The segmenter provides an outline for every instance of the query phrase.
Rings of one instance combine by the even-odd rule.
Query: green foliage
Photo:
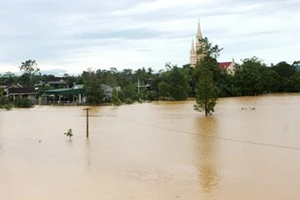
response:
[[[117,106],[121,105],[121,101],[118,96],[118,91],[114,88],[112,92],[112,96],[111,100],[113,105],[116,106]]]
[[[204,110],[206,116],[214,112],[214,108],[216,104],[219,93],[218,89],[216,85],[220,79],[220,70],[218,66],[217,58],[219,55],[221,50],[217,45],[213,46],[208,40],[207,38],[201,41],[202,46],[200,50],[206,54],[197,62],[195,75],[198,81],[196,87],[196,103],[193,108],[197,111],[201,111]]]
[[[137,90],[135,84],[130,83],[130,84],[127,85],[123,88],[122,89],[119,93],[119,99],[120,97],[121,101],[125,101],[125,99],[129,99],[134,100],[134,101],[138,99],[138,95]]]
[[[35,105],[33,103],[30,99],[26,98],[23,98],[17,97],[13,102],[14,107],[19,108],[31,108]]]
[[[87,103],[94,104],[99,104],[108,101],[101,85],[106,84],[112,87],[120,86],[121,90],[118,94],[110,99],[115,105],[119,105],[120,101],[126,103],[141,102],[159,100],[184,100],[190,97],[200,98],[197,92],[200,83],[201,75],[203,67],[208,70],[213,81],[213,85],[217,88],[217,97],[225,97],[251,95],[258,95],[273,92],[300,92],[300,76],[296,66],[300,64],[300,61],[295,61],[292,65],[283,61],[269,67],[261,60],[255,57],[244,59],[234,75],[228,73],[219,67],[218,58],[222,50],[218,46],[211,43],[207,37],[200,41],[202,45],[198,53],[204,55],[198,62],[195,69],[188,64],[178,67],[168,63],[160,70],[155,72],[151,67],[136,69],[138,70],[126,69],[119,71],[115,68],[111,68],[107,70],[98,69],[94,71],[89,69],[78,76],[72,76],[65,73],[63,78],[71,88],[74,84],[84,84],[87,98]],[[39,69],[35,60],[27,60],[19,66],[22,76],[17,76],[10,72],[0,75],[0,84],[5,85],[13,83],[20,83],[25,87],[38,87],[37,94],[42,95],[44,91],[50,89],[47,85],[47,81],[53,81],[56,77],[53,75],[41,75]],[[11,102],[8,98],[3,96],[3,90],[0,90],[0,107],[11,108],[13,103],[17,106],[25,107],[31,107],[30,102],[20,102],[28,100],[17,100],[16,102]],[[139,93],[137,89],[138,80],[140,86]]]
[[[38,93],[38,95],[43,95],[46,90],[50,90],[51,88],[49,85],[45,84],[39,86],[37,91]]]
[[[125,104],[133,104],[134,102],[132,99],[128,98],[127,97],[124,101]]]
[[[158,88],[159,96],[161,97],[165,97],[169,99],[170,99],[171,96],[169,90],[170,92],[170,86],[166,81],[162,81],[158,84]]]
[[[2,88],[0,88],[0,98],[4,96],[4,89]]]
[[[0,77],[0,84],[14,83],[18,81],[18,77],[13,73],[11,72],[7,72],[1,76]]]
[[[190,91],[190,87],[188,82],[188,78],[183,69],[176,66],[176,65],[172,67],[169,67],[169,65],[165,65],[168,67],[168,71],[163,74],[162,76],[162,80],[163,81],[158,84],[158,91],[160,95],[168,98],[171,100],[184,100],[188,98],[188,95]]]
[[[13,106],[10,102],[8,98],[4,96],[3,92],[4,94],[4,92],[3,88],[0,88],[0,108],[8,110],[10,110],[14,107]]]
[[[251,57],[253,58],[244,59],[240,69],[237,70],[235,75],[234,78],[236,83],[236,87],[239,91],[239,95],[256,95],[268,92],[277,92],[280,88],[280,79],[282,79],[275,71],[265,65],[262,60],[261,60],[256,57]]]
[[[104,92],[101,85],[101,81],[100,79],[94,71],[88,70],[89,71],[84,71],[82,75],[85,89],[86,94],[87,98],[87,102],[93,104],[99,104],[103,102],[105,97]]]
[[[72,135],[73,137],[72,129],[70,129],[65,133],[63,134],[65,135],[71,139]]]
[[[23,72],[19,79],[21,83],[28,87],[33,87],[33,86],[37,80],[40,75],[40,69],[36,67],[37,64],[35,60],[28,60],[26,61],[21,63],[21,64],[19,67],[20,71]]]
[[[195,95],[195,89],[197,81],[195,78],[194,73],[195,75],[195,68],[191,67],[190,64],[186,64],[188,65],[183,65],[183,69],[182,70],[185,75],[187,78],[188,83],[190,90],[189,88],[189,92],[188,96],[190,97],[194,97]]]
[[[291,92],[300,92],[300,72],[297,72],[297,73],[291,76],[286,82],[286,86],[289,90]]]
[[[236,81],[239,86],[241,91],[241,95],[254,95],[259,94],[263,92],[264,79],[262,71],[263,71],[265,67],[263,65],[262,61],[261,61],[254,57],[255,58],[248,59],[244,59],[240,69],[236,72],[235,77]]]
[[[216,85],[218,88],[219,93],[218,96],[221,97],[226,97],[239,96],[240,94],[240,92],[239,87],[237,87],[235,79],[232,75],[227,73],[227,72],[224,71],[220,73],[220,76],[216,83]]]
[[[196,53],[201,54],[205,54],[205,56],[208,56],[212,58],[216,59],[220,56],[220,52],[224,49],[223,48],[219,48],[219,46],[217,45],[213,45],[213,43],[209,41],[210,40],[206,37],[201,40],[200,39],[201,45],[201,46],[198,52]]]
[[[275,72],[281,77],[289,78],[295,74],[296,74],[296,72],[295,68],[291,65],[283,61],[284,62],[279,62],[279,63],[272,67]]]
[[[206,116],[212,112],[214,112],[214,108],[216,104],[218,95],[218,90],[215,84],[214,83],[212,73],[207,66],[203,66],[200,74],[199,81],[196,87],[197,88],[196,99],[196,103],[193,108],[197,111],[202,112],[200,111],[204,110]]]
[[[2,108],[6,110],[11,110],[13,108],[13,104],[9,103],[8,104],[0,105],[0,108]]]
[[[142,88],[141,87],[140,92],[138,95],[138,100],[143,101],[150,99],[149,98],[149,93],[148,89],[144,88]]]

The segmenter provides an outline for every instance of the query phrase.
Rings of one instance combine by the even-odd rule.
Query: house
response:
[[[238,67],[238,66],[235,62],[233,58],[231,62],[221,62],[219,63],[219,67],[221,70],[225,70],[230,74],[234,75]]]
[[[37,93],[36,93],[34,88],[23,87],[21,84],[17,83],[6,83],[8,84],[4,84],[0,85],[1,89],[2,87],[4,91],[4,96],[8,97],[11,101],[16,99],[17,97],[24,98],[28,98],[32,100],[36,100],[37,98]]]
[[[73,103],[77,104],[86,103],[87,98],[86,97],[85,88],[84,90],[84,85],[77,85],[76,84],[71,88],[65,88],[46,90],[43,95],[45,99],[44,101],[47,105],[49,103],[58,104],[65,103],[70,104],[68,103]],[[106,84],[101,84],[102,89],[105,95],[104,100],[109,101],[112,97],[113,88],[120,92],[121,88],[122,87],[116,86],[117,87],[112,87]]]
[[[7,90],[9,88],[23,88],[23,86],[21,84],[17,83],[4,83],[6,84],[1,84],[0,87],[4,89],[5,90]]]
[[[8,88],[7,91],[6,95],[10,100],[14,100],[18,97],[23,98],[27,98],[33,101],[35,101],[37,98],[37,93],[36,93],[34,88],[27,88],[19,87],[21,88],[15,87],[10,87],[12,88]]]
[[[55,78],[51,78],[53,79],[49,81],[48,80],[47,85],[54,89],[63,88],[68,88],[68,84],[67,83],[63,78],[59,77],[53,77]]]
[[[121,87],[120,86],[112,87],[106,84],[101,84],[101,86],[104,92],[105,96],[105,100],[108,100],[112,98],[112,93],[113,89],[116,89],[117,91],[121,91]]]
[[[80,103],[85,103],[86,101],[84,86],[82,85],[75,85],[71,88],[64,88],[56,89],[46,90],[43,96],[45,99],[44,103],[45,102],[46,104],[50,103],[55,104],[67,103],[65,104],[74,103],[78,104],[76,103],[82,104]]]

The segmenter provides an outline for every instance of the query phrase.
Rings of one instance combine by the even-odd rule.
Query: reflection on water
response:
[[[86,114],[83,107],[68,107],[38,106],[32,109],[15,109],[8,112],[0,110],[0,200],[12,199],[45,200],[117,199],[130,200],[135,199],[168,200],[181,199],[196,200],[200,199],[209,200],[247,200],[300,199],[299,189],[300,175],[298,171],[300,167],[300,151],[296,149],[280,148],[263,145],[256,145],[254,143],[278,145],[288,147],[300,147],[300,128],[299,124],[300,94],[291,95],[272,95],[256,97],[230,98],[219,99],[214,116],[204,117],[202,113],[198,113],[193,110],[194,101],[176,102],[157,102],[115,107],[90,107],[90,138],[86,139]],[[62,134],[71,128],[74,135],[71,140]],[[250,143],[236,142],[238,141],[249,141]],[[255,106],[255,110],[248,109]]]
[[[218,189],[219,175],[217,169],[217,141],[213,138],[216,134],[218,126],[217,118],[213,117],[200,117],[195,119],[196,128],[198,136],[195,136],[197,152],[198,160],[197,166],[199,173],[198,173],[201,190],[208,196],[205,197],[212,196],[217,192],[214,191]]]
[[[91,149],[90,140],[88,139],[87,138],[85,142],[86,144],[86,160],[87,166],[91,166]]]

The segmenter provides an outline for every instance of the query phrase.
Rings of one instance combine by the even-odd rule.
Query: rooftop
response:
[[[221,69],[225,69],[233,62],[220,62],[219,65],[219,66]]]
[[[33,88],[8,88],[8,93],[11,94],[36,94],[35,89]]]
[[[45,93],[45,94],[49,95],[53,94],[62,95],[69,95],[80,94],[84,94],[85,92],[86,91],[82,88],[63,88],[61,89],[46,90]]]

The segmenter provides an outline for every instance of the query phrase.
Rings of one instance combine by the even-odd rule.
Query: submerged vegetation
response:
[[[73,136],[72,129],[69,129],[68,131],[63,134],[65,135],[70,138],[68,139],[71,139]]]

